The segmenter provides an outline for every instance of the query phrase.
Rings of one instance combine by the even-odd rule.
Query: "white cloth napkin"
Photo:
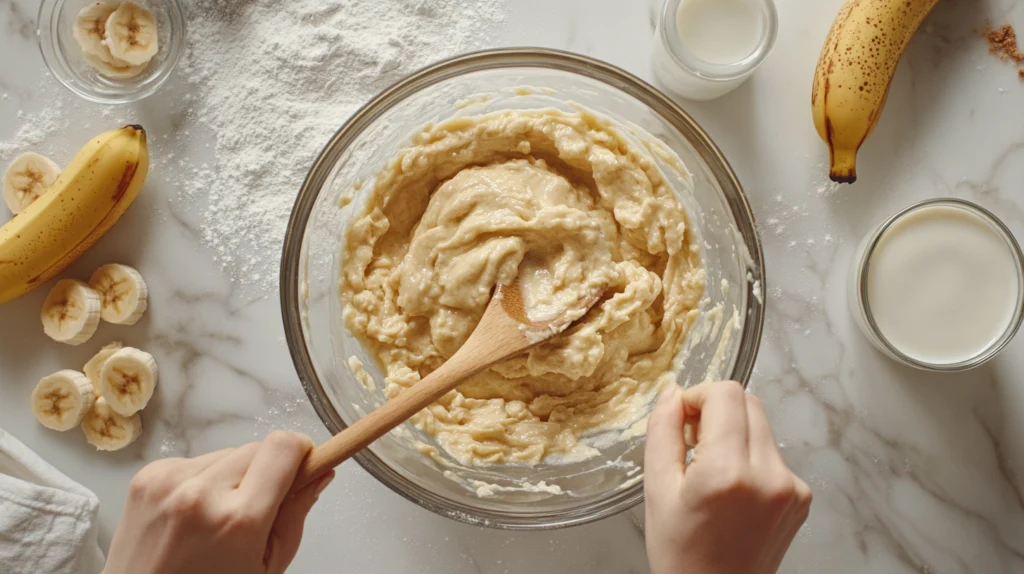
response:
[[[103,570],[104,557],[98,543],[98,499],[92,492],[65,476],[8,433],[0,429],[0,571],[4,574],[98,574]]]

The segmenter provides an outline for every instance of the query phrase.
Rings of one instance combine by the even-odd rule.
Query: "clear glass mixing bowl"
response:
[[[316,411],[332,434],[383,403],[382,392],[368,389],[356,379],[347,362],[351,355],[359,357],[381,390],[383,375],[370,355],[346,332],[338,295],[341,259],[348,222],[365,204],[374,177],[426,122],[505,109],[555,107],[572,112],[574,102],[615,120],[642,140],[645,133],[654,136],[682,159],[692,175],[680,172],[663,160],[673,155],[650,145],[653,156],[675,190],[683,190],[686,178],[692,177],[693,192],[681,195],[699,238],[708,275],[705,304],[684,347],[679,383],[685,385],[711,378],[731,378],[746,384],[757,354],[763,323],[763,256],[750,207],[730,166],[704,131],[676,104],[641,80],[613,66],[578,55],[541,49],[507,49],[462,55],[426,68],[390,87],[354,114],[329,142],[308,173],[293,209],[284,245],[281,276],[281,298],[287,341],[301,381]],[[573,464],[541,464],[536,466],[462,467],[441,451],[441,464],[418,451],[413,442],[437,443],[407,422],[354,457],[370,474],[404,497],[436,513],[468,523],[511,529],[546,529],[587,523],[627,509],[642,501],[643,436],[635,436],[602,449],[602,455]],[[480,496],[475,487],[482,483],[493,485],[490,496]],[[544,488],[523,489],[522,483],[545,484]]]

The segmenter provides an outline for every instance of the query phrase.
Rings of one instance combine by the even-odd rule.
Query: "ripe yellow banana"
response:
[[[0,229],[0,303],[14,299],[44,283],[64,269],[97,241],[120,217],[138,194],[148,172],[149,158],[145,131],[141,126],[131,125],[101,134],[85,145],[47,191]]]
[[[885,105],[891,81],[900,58],[917,29],[938,0],[846,0],[833,24],[822,50],[817,66],[812,91],[812,105],[814,122],[819,135],[828,145],[830,153],[830,177],[835,182],[852,183],[856,180],[856,153],[873,130]]]

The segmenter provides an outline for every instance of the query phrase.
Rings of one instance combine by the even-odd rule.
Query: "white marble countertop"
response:
[[[1022,572],[1024,562],[1024,337],[1019,337],[996,360],[970,373],[940,376],[913,372],[879,355],[858,332],[847,309],[845,283],[854,244],[878,222],[913,201],[936,196],[964,197],[990,208],[1024,239],[1024,86],[1011,66],[993,58],[975,32],[987,18],[1024,27],[1024,3],[1008,0],[943,0],[903,59],[880,124],[861,154],[859,183],[838,190],[826,184],[826,151],[809,118],[810,84],[819,49],[841,0],[778,0],[781,26],[775,50],[749,83],[719,101],[682,104],[719,144],[740,176],[758,218],[766,253],[768,321],[751,389],[765,401],[787,460],[816,492],[812,513],[783,564],[782,572]],[[45,288],[0,307],[0,425],[100,496],[104,545],[115,527],[129,478],[147,462],[162,456],[191,455],[252,440],[279,426],[305,431],[322,441],[327,434],[300,389],[283,337],[276,289],[242,290],[232,269],[220,266],[195,227],[203,206],[182,199],[173,165],[159,160],[172,144],[154,136],[155,170],[135,207],[67,273],[82,276],[99,264],[114,261],[137,265],[152,286],[151,311],[139,325],[127,329],[103,325],[97,344],[72,349],[47,341],[37,321]],[[521,534],[470,527],[432,515],[380,486],[355,463],[346,464],[313,513],[293,571],[485,573],[583,572],[604,573],[647,572],[642,533],[635,525],[635,512],[567,531]],[[158,95],[135,105],[110,108],[84,104],[46,75],[34,36],[35,0],[0,0],[0,153],[5,164],[12,151],[1,144],[32,136],[27,122],[46,109],[60,128],[31,145],[63,163],[92,134],[139,117],[152,134],[188,135],[193,120],[181,113],[178,76]],[[115,454],[95,453],[77,432],[59,434],[40,427],[28,411],[28,396],[40,375],[83,364],[100,342],[116,338],[153,352],[161,367],[161,384],[156,402],[145,412],[146,432],[138,444]],[[567,49],[603,59],[648,79],[655,2],[509,0],[506,22],[493,33],[494,45],[539,45]],[[188,153],[201,159],[216,135],[195,130]],[[277,250],[245,255],[277,261]]]

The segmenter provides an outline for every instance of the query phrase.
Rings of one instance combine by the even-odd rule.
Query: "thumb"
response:
[[[681,390],[674,381],[670,385],[659,397],[648,422],[647,437],[644,462],[645,488],[648,494],[666,492],[680,481],[685,465],[686,447],[684,437],[684,416]]]
[[[297,553],[301,541],[305,519],[322,492],[335,477],[335,472],[332,470],[286,499],[281,505],[271,530],[267,548],[267,556],[265,560],[267,574],[283,574]]]

